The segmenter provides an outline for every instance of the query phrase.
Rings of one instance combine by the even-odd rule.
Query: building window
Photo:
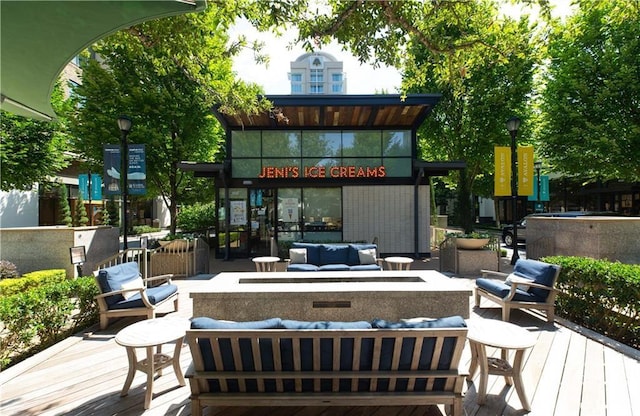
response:
[[[300,94],[304,92],[302,82],[303,84],[303,77],[301,73],[291,73],[290,75],[291,87],[291,93],[294,94]]]
[[[312,94],[322,94],[324,93],[324,89],[322,84],[311,84],[309,93]]]
[[[332,83],[331,90],[332,88],[332,93],[342,93],[343,91],[343,87],[342,83]]]
[[[310,72],[310,79],[311,83],[319,83],[323,82],[323,71],[321,70],[317,70],[311,69]]]
[[[302,85],[300,84],[296,84],[292,83],[291,86],[291,93],[294,94],[299,94],[303,93]]]

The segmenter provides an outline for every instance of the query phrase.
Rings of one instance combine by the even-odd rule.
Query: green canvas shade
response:
[[[49,120],[56,117],[50,102],[52,90],[62,70],[73,58],[90,45],[116,31],[149,20],[203,10],[206,8],[206,0],[126,1],[26,1],[0,0],[0,108],[9,112],[41,120]]]

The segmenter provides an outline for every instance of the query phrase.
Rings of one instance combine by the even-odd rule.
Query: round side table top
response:
[[[279,262],[280,260],[280,258],[279,257],[269,256],[263,256],[261,257],[256,257],[251,260],[254,262],[266,263],[273,262]]]
[[[414,261],[413,259],[408,257],[403,257],[396,256],[392,257],[388,257],[384,258],[385,261],[391,263],[400,263],[402,264],[411,263]]]
[[[167,317],[162,318],[148,319],[134,323],[119,331],[115,338],[116,341],[119,345],[127,347],[135,347],[139,348],[158,345],[171,342],[183,337],[190,325],[190,321],[185,318]]]
[[[511,323],[492,319],[471,319],[467,321],[468,331],[467,338],[472,341],[480,343],[488,346],[507,349],[523,349],[531,347],[536,343],[537,337],[532,333],[525,329]]]

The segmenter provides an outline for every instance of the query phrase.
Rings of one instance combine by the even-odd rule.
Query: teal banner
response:
[[[538,199],[538,190],[537,181],[538,177],[535,175],[534,179],[533,195],[528,196],[528,201],[543,201],[547,202],[550,201],[550,194],[549,177],[546,175],[540,175],[540,199]]]
[[[129,160],[128,171],[128,190],[131,195],[146,195],[146,163],[145,144],[133,144],[128,146],[128,156]]]

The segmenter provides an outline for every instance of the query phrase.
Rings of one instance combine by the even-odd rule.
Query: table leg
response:
[[[468,373],[469,373],[466,379],[468,381],[472,381],[473,377],[474,376],[478,366],[478,358],[477,345],[474,341],[469,341],[470,348],[471,354],[471,361]]]
[[[178,340],[177,339],[175,347],[172,362],[173,360],[173,367],[180,386],[185,386],[186,384],[180,365],[179,366],[181,348],[182,348],[183,339],[182,338]]]
[[[153,345],[146,348],[147,358],[147,381],[144,406],[145,409],[149,409],[151,404],[153,393],[153,383],[155,370],[154,349]]]
[[[120,396],[122,397],[126,396],[131,385],[136,371],[137,363],[137,359],[136,355],[135,348],[131,347],[126,347],[126,350],[128,359],[128,363],[129,367],[127,376],[122,390]]]
[[[508,364],[509,363],[508,356],[508,349],[501,349],[501,358],[504,362]],[[507,374],[504,375],[505,381],[505,383],[510,386],[513,385],[513,377]]]
[[[477,395],[477,403],[481,405],[485,403],[487,386],[488,382],[488,374],[489,370],[487,357],[486,348],[483,344],[477,344],[478,359],[480,367],[480,380]]]
[[[514,360],[513,369],[513,379],[516,391],[525,410],[530,411],[531,409],[530,405],[527,398],[522,381],[521,372],[524,353],[524,349],[520,349],[516,351]]]

